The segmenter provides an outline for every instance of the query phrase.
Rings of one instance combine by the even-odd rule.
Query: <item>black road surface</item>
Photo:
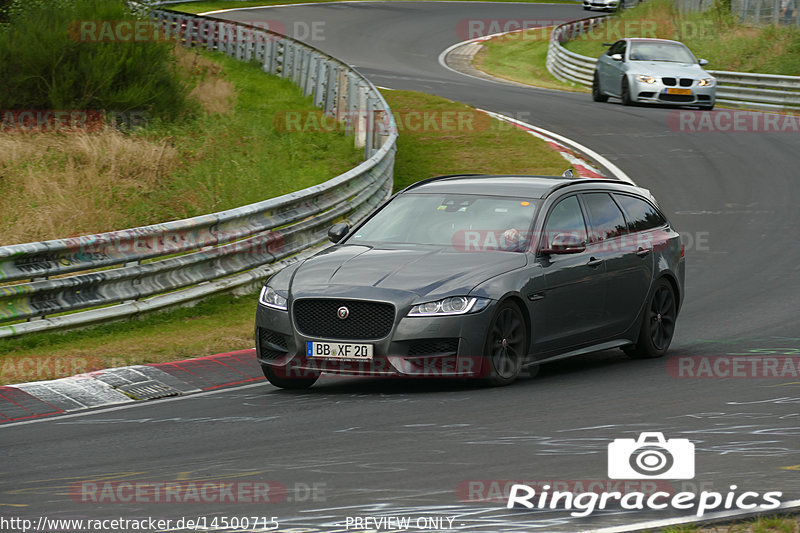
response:
[[[510,115],[571,138],[604,155],[656,196],[685,239],[687,260],[687,294],[669,359],[632,361],[616,350],[547,366],[538,375],[506,388],[485,389],[457,383],[323,377],[309,392],[278,391],[266,383],[136,406],[1,428],[0,516],[93,518],[182,517],[275,517],[281,529],[332,531],[350,525],[376,527],[354,519],[384,516],[412,518],[411,531],[426,517],[443,520],[444,529],[471,531],[580,531],[666,517],[678,511],[626,511],[615,507],[578,519],[562,508],[547,511],[507,510],[501,492],[508,479],[567,486],[607,479],[606,450],[612,439],[636,437],[642,431],[663,432],[667,438],[690,439],[696,446],[696,474],[692,480],[661,482],[675,491],[757,492],[780,491],[782,502],[800,498],[800,377],[786,370],[781,378],[718,377],[733,366],[716,366],[716,377],[690,378],[677,375],[680,357],[790,356],[796,370],[800,356],[800,246],[796,243],[800,210],[800,133],[688,132],[674,128],[676,110],[593,103],[588,95],[512,87],[462,76],[439,66],[438,55],[449,45],[467,39],[465,20],[506,19],[557,21],[583,16],[579,6],[496,3],[358,2],[244,10],[217,15],[238,20],[276,21],[320,48],[356,66],[380,87],[423,91]],[[214,481],[271,482],[276,503],[246,503],[246,496],[215,503],[147,503],[145,496],[126,503],[114,482]],[[653,480],[627,486],[627,490],[653,490]],[[90,479],[96,486],[74,484]],[[748,373],[748,362],[737,371]]]

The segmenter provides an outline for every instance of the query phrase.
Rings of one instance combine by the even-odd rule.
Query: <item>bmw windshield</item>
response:
[[[632,42],[630,52],[630,60],[637,61],[662,61],[686,63],[696,63],[696,59],[686,47],[677,43],[655,42]]]
[[[522,251],[525,247],[539,200],[522,197],[484,196],[465,194],[404,194],[397,197],[365,223],[347,242],[353,244],[388,244],[431,245],[456,248],[478,242],[491,250],[493,242],[495,249],[506,251]]]

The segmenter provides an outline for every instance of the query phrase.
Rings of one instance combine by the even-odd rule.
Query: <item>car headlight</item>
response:
[[[272,287],[265,285],[262,289],[259,298],[260,303],[268,307],[285,311],[287,310],[287,299],[276,292]]]
[[[701,86],[712,86],[714,83],[714,78],[707,78],[699,80],[698,85]]]
[[[407,316],[434,316],[457,315],[480,311],[486,307],[490,300],[485,298],[455,296],[436,301],[414,305],[409,312]]]
[[[640,82],[651,84],[653,84],[657,82],[656,78],[651,76],[645,75],[638,75],[637,78]]]

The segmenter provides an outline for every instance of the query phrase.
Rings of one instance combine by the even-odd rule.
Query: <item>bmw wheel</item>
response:
[[[621,94],[622,103],[627,106],[632,105],[632,102],[630,94],[629,83],[627,77],[623,77],[622,81]]]
[[[645,308],[638,340],[635,346],[624,348],[625,353],[632,358],[655,358],[663,356],[668,350],[673,336],[677,312],[677,307],[674,292],[670,283],[665,278],[661,278],[656,282],[653,292],[649,298]]]
[[[599,76],[596,70],[593,77],[592,90],[592,95],[593,101],[598,102],[605,102],[608,100],[608,96],[602,93],[600,89]]]
[[[285,389],[306,389],[311,387],[319,378],[319,373],[315,373],[310,371],[300,370],[296,371],[302,374],[296,377],[289,375],[293,370],[288,366],[282,367],[274,367],[270,365],[262,364],[262,370],[267,380],[274,386]]]
[[[485,362],[488,366],[488,372],[485,378],[486,383],[493,386],[507,385],[516,380],[520,373],[523,361],[527,352],[527,338],[525,321],[518,306],[509,302],[500,305],[491,321],[487,334],[485,344]]]

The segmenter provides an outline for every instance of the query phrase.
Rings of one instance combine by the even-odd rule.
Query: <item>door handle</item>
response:
[[[651,251],[651,249],[647,248],[642,248],[640,247],[636,253],[637,256],[642,257],[646,257]]]
[[[604,260],[592,257],[587,264],[588,266],[592,267],[596,267],[602,264]]]

